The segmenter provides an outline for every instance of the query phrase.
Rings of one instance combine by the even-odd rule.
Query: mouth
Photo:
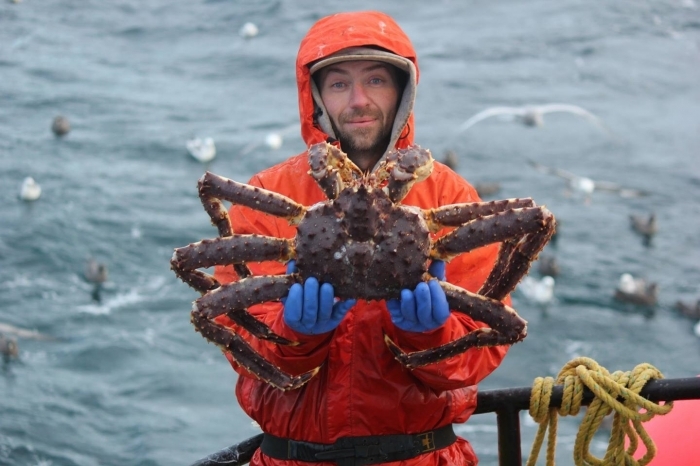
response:
[[[376,123],[377,120],[374,118],[369,118],[365,118],[355,119],[346,121],[345,124],[346,125],[350,127],[360,128],[364,127],[371,126]]]

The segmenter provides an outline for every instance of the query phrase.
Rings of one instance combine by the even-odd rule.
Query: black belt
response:
[[[342,466],[354,466],[376,464],[409,459],[427,452],[444,448],[454,443],[457,438],[450,424],[432,431],[416,434],[385,435],[339,438],[334,444],[324,444],[293,440],[278,437],[265,433],[260,447],[263,454],[273,458],[285,460],[297,460],[307,462],[333,462]]]

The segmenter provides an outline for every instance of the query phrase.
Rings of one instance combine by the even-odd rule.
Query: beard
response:
[[[387,149],[391,138],[392,125],[387,125],[383,114],[378,110],[365,110],[355,111],[345,114],[339,116],[340,124],[359,118],[366,117],[375,118],[383,124],[379,127],[357,129],[352,131],[343,131],[331,120],[333,129],[337,137],[344,152],[365,158],[370,157],[378,161]]]

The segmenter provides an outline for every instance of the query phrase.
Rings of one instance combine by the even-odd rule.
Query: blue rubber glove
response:
[[[306,279],[303,285],[296,283],[291,287],[286,298],[282,300],[284,304],[283,318],[286,324],[295,331],[302,334],[313,335],[329,332],[337,327],[352,306],[356,303],[355,298],[343,301],[336,301],[333,286],[327,283],[320,285],[316,278],[311,277]],[[287,266],[287,274],[292,273],[296,271],[295,260],[290,260]]]
[[[437,328],[443,325],[449,316],[450,312],[445,293],[437,280],[431,280],[426,283],[422,282],[417,285],[414,291],[407,289],[401,290],[401,299],[387,300],[387,306],[393,323],[402,330],[412,332],[426,332]],[[445,280],[445,261],[434,260],[430,266],[428,272],[440,280]]]

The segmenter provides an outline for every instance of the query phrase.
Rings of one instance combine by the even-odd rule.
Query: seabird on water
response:
[[[23,181],[20,190],[20,199],[27,201],[32,201],[37,200],[41,196],[42,190],[40,185],[31,177],[26,177]]]
[[[657,304],[658,285],[641,278],[636,278],[628,273],[623,273],[620,277],[618,285],[615,291],[614,297],[619,301],[627,302],[640,305],[652,306]]]
[[[632,188],[627,188],[615,183],[606,181],[597,181],[587,177],[579,176],[564,170],[545,166],[537,162],[530,160],[529,164],[533,166],[537,171],[547,174],[554,175],[567,180],[569,189],[576,193],[582,194],[587,201],[590,201],[590,197],[594,191],[602,191],[614,193],[624,198],[635,198],[647,196],[649,192]]]
[[[214,141],[210,136],[203,139],[199,137],[186,141],[186,148],[191,156],[200,162],[205,163],[214,159],[216,155],[216,149]]]

